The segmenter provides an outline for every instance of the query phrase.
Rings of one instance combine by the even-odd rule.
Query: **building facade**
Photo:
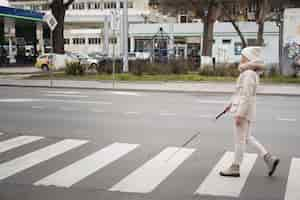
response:
[[[129,26],[129,35],[128,42],[130,52],[137,52],[150,51],[154,54],[157,50],[169,56],[182,57],[187,58],[201,56],[203,27],[201,21],[184,21],[182,15],[172,18],[158,14],[156,7],[157,3],[147,0],[128,0]],[[100,52],[110,55],[114,54],[122,57],[122,44],[122,26],[121,28],[123,1],[119,0],[75,0],[66,13],[65,22],[65,51],[90,53],[93,52]],[[213,55],[218,62],[235,62],[240,58],[241,44],[240,39],[230,23],[222,22],[217,22],[215,25]],[[278,63],[279,28],[273,23],[266,23],[265,33],[264,34],[266,54],[266,61],[270,63]],[[49,5],[47,0],[35,0],[31,1],[17,0],[11,0],[10,3],[13,7],[40,11],[45,12],[49,11]],[[240,22],[239,26],[245,37],[250,45],[255,43],[257,31],[257,26],[255,22]],[[44,26],[38,25],[34,31],[38,39],[40,48],[49,46],[49,30]],[[40,53],[45,50],[39,49]]]

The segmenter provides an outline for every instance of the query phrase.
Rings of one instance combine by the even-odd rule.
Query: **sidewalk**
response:
[[[235,83],[214,83],[180,82],[147,82],[149,83],[141,82],[117,82],[114,87],[112,81],[81,81],[59,80],[53,80],[53,88],[83,89],[92,89],[113,90],[136,91],[168,92],[176,92],[199,93],[221,93],[225,94],[232,93],[235,88]],[[263,95],[275,95],[296,96],[300,96],[300,85],[282,85],[264,84],[259,87],[258,94]],[[0,86],[28,87],[50,87],[50,80],[29,80],[7,79],[0,79]]]
[[[0,73],[11,74],[30,74],[34,73],[41,72],[41,70],[32,66],[20,66],[14,67],[16,66],[12,66],[8,67],[0,67]]]

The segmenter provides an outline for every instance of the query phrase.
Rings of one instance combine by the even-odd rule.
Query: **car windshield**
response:
[[[94,53],[89,54],[89,56],[95,58],[99,58],[104,57],[99,53],[94,52]]]

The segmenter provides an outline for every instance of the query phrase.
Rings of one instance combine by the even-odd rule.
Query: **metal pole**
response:
[[[284,25],[282,17],[282,13],[280,13],[279,20],[279,72],[281,76],[283,72],[283,70],[282,70],[283,68],[283,35]]]
[[[115,88],[115,41],[113,41],[113,88]],[[115,31],[113,28],[113,37],[115,40]]]
[[[123,35],[124,33],[123,42],[123,72],[128,72],[128,0],[124,0],[123,7]]]
[[[50,80],[50,86],[52,89],[53,85],[53,69],[51,69],[55,66],[53,66],[54,64],[53,62],[54,56],[52,56],[52,59],[50,63],[49,64]],[[54,31],[50,30],[50,39],[51,49],[51,53],[52,55],[54,51],[53,47],[54,49],[53,42],[53,32]]]

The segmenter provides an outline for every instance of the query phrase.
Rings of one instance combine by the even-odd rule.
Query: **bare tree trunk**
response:
[[[263,36],[264,32],[264,21],[265,23],[267,13],[271,12],[270,11],[270,0],[263,0],[259,2],[259,7],[257,15],[258,32],[257,35],[257,44],[258,46],[262,46],[264,42]]]
[[[63,54],[64,52],[64,23],[65,13],[65,9],[62,3],[53,3],[52,8],[52,12],[58,23],[58,24],[54,31],[53,32],[53,52],[56,53]]]
[[[75,1],[73,0],[64,1],[62,0],[53,0],[53,1],[50,6],[51,8],[52,13],[56,19],[58,23],[58,24],[54,31],[53,32],[53,52],[56,53],[63,54],[64,52],[64,25],[65,15],[66,11],[70,5]]]
[[[259,46],[263,46],[264,42],[264,36],[263,38],[264,32],[264,22],[260,23],[258,25],[257,42],[258,47]]]
[[[247,43],[243,34],[233,18],[232,17],[227,11],[227,8],[223,5],[225,4],[222,4],[222,8],[225,15],[229,20],[232,24],[239,36],[241,40],[242,44],[242,48],[243,48],[247,47]]]
[[[207,14],[206,15],[204,18],[204,22],[203,39],[203,45],[202,56],[212,56],[213,41],[214,25],[216,18],[215,20],[214,13],[215,9],[214,8],[215,4],[214,0],[212,0],[209,5]]]
[[[243,48],[247,47],[247,43],[245,38],[243,34],[238,26],[234,20],[231,20],[231,22],[233,26],[238,34],[241,40],[242,44],[242,48]]]
[[[202,55],[205,56],[212,56],[213,39],[214,23],[215,22],[210,21],[208,16],[207,16],[204,22],[203,40],[203,48]]]

